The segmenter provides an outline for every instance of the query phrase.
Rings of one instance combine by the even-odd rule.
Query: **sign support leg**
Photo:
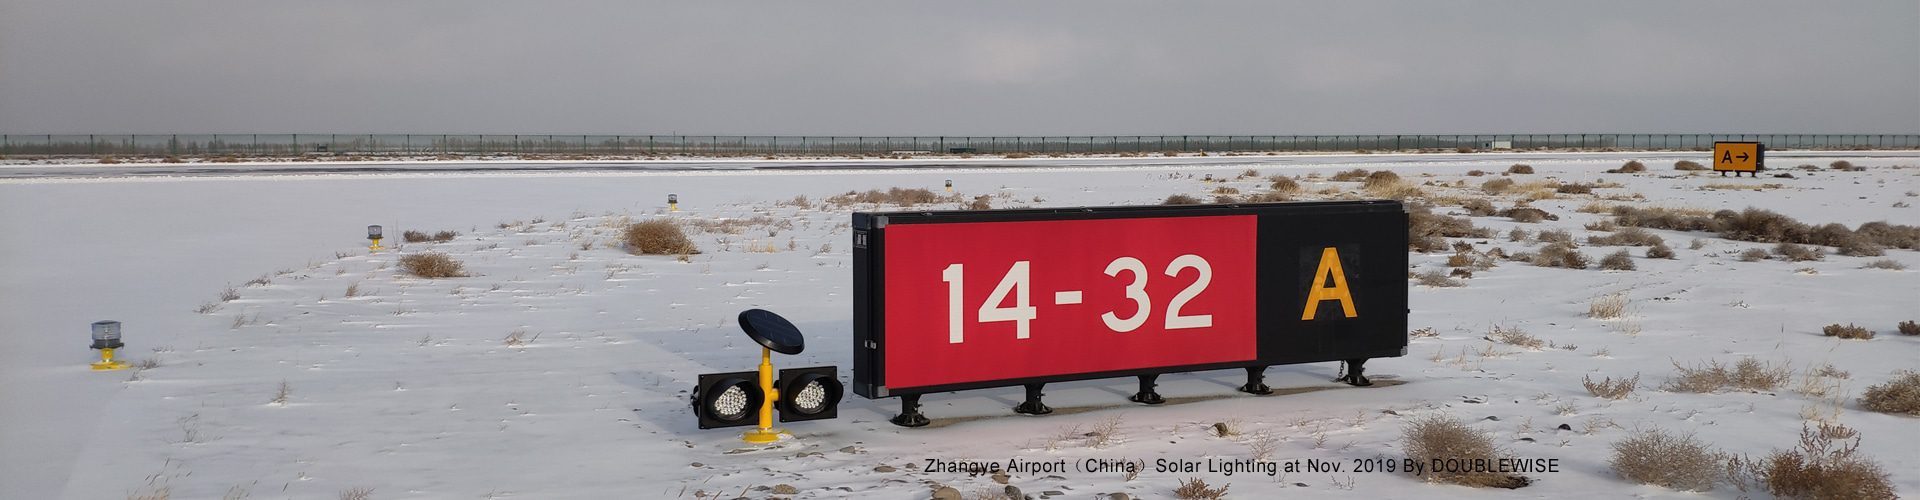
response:
[[[1022,403],[1014,408],[1015,413],[1034,415],[1043,415],[1052,413],[1053,410],[1042,402],[1043,395],[1042,390],[1044,384],[1025,384],[1026,400]]]
[[[1164,398],[1155,391],[1158,374],[1139,375],[1139,389],[1137,394],[1129,397],[1129,400],[1134,402],[1151,405],[1161,404],[1165,402]]]
[[[901,396],[902,410],[900,414],[889,421],[893,424],[904,427],[922,427],[928,425],[931,421],[920,412],[919,394]]]
[[[1371,381],[1364,376],[1364,364],[1368,359],[1354,359],[1345,361],[1347,368],[1346,373],[1337,380],[1346,383],[1350,385],[1359,387],[1372,386]]]
[[[1266,395],[1272,393],[1271,389],[1263,382],[1265,366],[1245,367],[1247,375],[1247,383],[1237,389],[1243,392],[1259,395]]]

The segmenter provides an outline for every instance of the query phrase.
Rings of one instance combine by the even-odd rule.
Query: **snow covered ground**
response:
[[[810,338],[806,353],[774,360],[782,368],[834,364],[850,379],[850,210],[824,201],[849,189],[929,188],[951,178],[962,195],[991,195],[994,207],[1154,204],[1177,192],[1208,198],[1222,186],[1250,195],[1267,190],[1266,175],[1299,175],[1307,191],[1359,189],[1324,177],[1349,168],[1390,169],[1411,181],[1467,187],[1426,186],[1429,195],[1474,196],[1513,160],[1395,157],[1261,164],[666,172],[415,173],[367,175],[0,180],[0,469],[0,497],[95,499],[166,492],[177,498],[333,498],[354,488],[372,488],[372,498],[924,497],[938,484],[972,495],[1005,488],[991,477],[923,470],[928,460],[1066,463],[1064,472],[1013,473],[1005,482],[1037,497],[1090,498],[1099,492],[1163,498],[1189,476],[1230,486],[1230,496],[1433,497],[1737,497],[1731,487],[1687,494],[1617,479],[1606,467],[1610,443],[1644,427],[1686,432],[1728,451],[1758,455],[1790,447],[1807,417],[1836,418],[1865,436],[1862,452],[1884,465],[1903,494],[1920,493],[1920,428],[1912,418],[1862,411],[1853,399],[1897,370],[1920,368],[1920,338],[1894,334],[1895,322],[1920,319],[1920,272],[1861,268],[1884,257],[1920,271],[1920,252],[1893,250],[1883,257],[1828,256],[1816,262],[1740,261],[1737,252],[1771,245],[1723,240],[1704,233],[1657,231],[1679,255],[1671,261],[1635,257],[1636,271],[1567,270],[1503,261],[1452,289],[1410,285],[1414,337],[1409,356],[1369,363],[1376,388],[1332,384],[1335,365],[1280,366],[1267,371],[1275,396],[1237,394],[1238,370],[1162,376],[1163,406],[1130,405],[1131,378],[1049,385],[1050,417],[1013,416],[1018,387],[929,396],[923,403],[935,426],[908,430],[888,424],[899,402],[847,396],[838,419],[783,426],[796,437],[765,449],[741,444],[737,429],[697,431],[685,397],[699,373],[752,369],[758,351],[733,322],[738,311],[759,306],[793,319]],[[1561,219],[1539,223],[1475,216],[1499,237],[1465,239],[1477,249],[1531,250],[1540,243],[1507,241],[1511,228],[1568,230],[1584,242],[1586,224],[1608,218],[1575,210],[1604,196],[1629,205],[1713,209],[1764,207],[1808,222],[1920,224],[1920,154],[1846,154],[1864,172],[1794,171],[1795,179],[1688,176],[1670,169],[1673,155],[1597,154],[1530,162],[1539,172],[1515,181],[1611,182],[1621,185],[1532,203]],[[1559,459],[1558,472],[1530,474],[1536,484],[1510,492],[1431,484],[1410,475],[1353,471],[1356,460],[1403,457],[1399,436],[1408,420],[1440,412],[1464,418],[1520,458]],[[1793,367],[1793,387],[1762,393],[1688,394],[1659,390],[1675,365],[1747,358]],[[620,226],[655,217],[684,221],[703,252],[690,259],[629,255],[617,243]],[[1340,463],[1341,472],[1236,473],[1156,471],[1156,460],[1245,460],[1268,446],[1274,462],[1316,459]],[[126,358],[158,364],[136,372],[88,372],[87,324],[105,318],[125,322]],[[430,249],[462,260],[472,277],[428,280],[400,274],[395,258]],[[410,243],[370,255],[361,237],[365,226],[461,233],[449,243]],[[1642,387],[1625,401],[1590,397],[1580,381],[1639,374]],[[1534,349],[1485,340],[1493,327],[1521,329],[1552,345]],[[1587,317],[1594,298],[1624,293],[1629,313],[1619,320]],[[1881,333],[1866,341],[1822,337],[1822,325],[1852,322]],[[1147,464],[1142,473],[1080,470],[1088,458]],[[1644,174],[1602,174],[1629,158],[1656,158]],[[1414,271],[1443,270],[1449,253],[1414,254]],[[1827,364],[1851,373],[1846,379],[1808,377],[1803,371]],[[1582,244],[1594,261],[1619,248]],[[664,211],[667,192],[679,195],[681,212]],[[1840,386],[1819,397],[1802,382]],[[1215,436],[1216,422],[1239,428],[1239,435]],[[1838,156],[1784,160],[1824,166]],[[1490,198],[1506,209],[1516,196]]]

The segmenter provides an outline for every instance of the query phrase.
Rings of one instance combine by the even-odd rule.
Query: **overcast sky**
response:
[[[1667,132],[1920,133],[1920,1],[1298,2],[901,2],[394,1],[0,0],[0,133],[459,133],[999,135]]]

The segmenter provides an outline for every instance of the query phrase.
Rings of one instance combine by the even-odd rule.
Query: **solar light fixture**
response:
[[[383,228],[379,225],[369,225],[367,228],[367,238],[372,242],[368,250],[375,251],[381,250],[380,241],[383,237]]]
[[[677,212],[677,205],[678,201],[677,194],[671,194],[671,192],[668,196],[668,202],[670,210]]]
[[[949,179],[945,181],[945,190],[950,193],[953,191],[953,180]]]
[[[778,410],[781,423],[836,418],[838,404],[845,390],[837,377],[837,366],[826,366],[781,370],[776,378],[770,355],[775,352],[791,355],[802,353],[805,342],[799,330],[790,322],[771,312],[759,309],[750,309],[739,314],[739,323],[746,334],[762,347],[762,359],[757,371],[701,374],[691,398],[700,429],[753,425],[758,427],[742,434],[743,441],[758,444],[777,442],[786,433],[772,427],[774,411]]]
[[[127,363],[118,362],[113,359],[114,350],[124,347],[121,341],[121,323],[113,320],[96,321],[91,324],[92,349],[100,351],[101,361],[91,364],[92,370],[103,371],[124,369],[128,367]]]

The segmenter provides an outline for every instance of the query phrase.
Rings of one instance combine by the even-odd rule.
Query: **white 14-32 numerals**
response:
[[[1005,321],[1015,322],[1017,339],[1028,339],[1031,333],[1031,322],[1038,317],[1038,309],[1031,304],[1030,261],[1016,261],[977,310],[977,321],[983,323]],[[1209,263],[1198,255],[1186,254],[1173,259],[1164,270],[1165,276],[1176,277],[1189,268],[1198,271],[1196,280],[1172,298],[1165,313],[1164,328],[1168,330],[1212,327],[1212,314],[1184,315],[1180,312],[1186,304],[1203,292],[1210,283],[1212,272]],[[1151,299],[1146,290],[1148,275],[1146,265],[1134,257],[1120,257],[1109,263],[1104,270],[1105,275],[1117,277],[1123,272],[1130,273],[1132,280],[1124,289],[1125,298],[1133,302],[1133,315],[1122,319],[1112,310],[1102,314],[1101,319],[1110,330],[1121,333],[1134,331],[1146,323],[1151,309]],[[942,270],[942,281],[948,283],[948,309],[949,343],[964,342],[963,264],[955,263]],[[1002,306],[1011,293],[1014,305],[1007,307]]]

